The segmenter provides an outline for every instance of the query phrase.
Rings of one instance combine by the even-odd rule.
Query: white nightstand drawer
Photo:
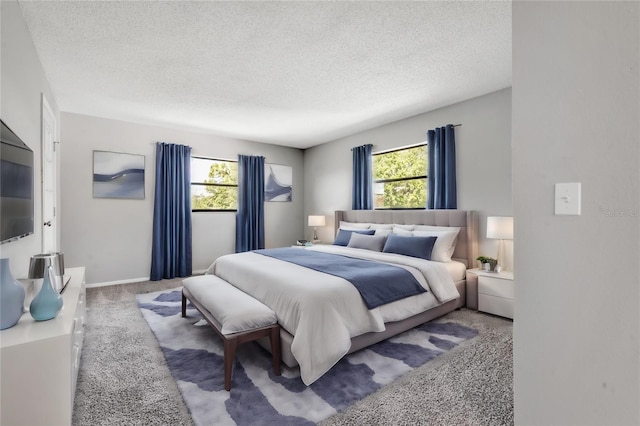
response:
[[[499,297],[509,299],[514,299],[514,281],[507,279],[503,279],[495,277],[479,276],[478,279],[478,294],[481,294]]]
[[[513,300],[484,294],[478,294],[478,309],[481,311],[505,317],[513,319],[514,315],[514,311]]]

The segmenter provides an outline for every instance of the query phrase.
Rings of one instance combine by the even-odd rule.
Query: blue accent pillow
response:
[[[433,236],[429,237],[405,236],[402,236],[395,234],[390,234],[388,237],[382,252],[400,254],[430,260],[432,251],[437,237]]]
[[[376,231],[372,229],[370,230],[351,230],[339,229],[338,235],[336,237],[333,244],[343,246],[347,246],[351,237],[351,234],[355,232],[355,233],[367,235],[374,235]]]

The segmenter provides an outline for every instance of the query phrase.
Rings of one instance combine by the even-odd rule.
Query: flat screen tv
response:
[[[1,128],[0,133],[0,244],[8,242],[32,234],[34,230],[34,152],[0,119]]]

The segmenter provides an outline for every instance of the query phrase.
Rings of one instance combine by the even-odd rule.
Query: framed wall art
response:
[[[106,151],[93,151],[93,198],[145,199],[145,156],[141,155]]]
[[[293,178],[292,167],[283,165],[271,164],[265,164],[265,201],[274,202],[290,202],[292,199],[292,184]]]

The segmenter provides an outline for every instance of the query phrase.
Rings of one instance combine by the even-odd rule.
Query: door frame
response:
[[[41,248],[43,253],[59,251],[58,222],[59,213],[58,204],[58,151],[56,145],[58,145],[58,123],[55,115],[44,93],[42,93],[41,138],[41,198],[42,202],[41,209],[41,229],[42,233]],[[52,128],[51,141],[47,140],[46,128],[48,124]],[[47,160],[48,150],[51,150],[51,164],[48,164]],[[52,188],[52,194],[49,198],[46,193],[48,187]],[[52,167],[51,173],[47,169],[48,165]],[[49,209],[53,210],[51,216],[49,216]],[[50,177],[53,182],[48,182]],[[51,225],[44,225],[49,222]]]

